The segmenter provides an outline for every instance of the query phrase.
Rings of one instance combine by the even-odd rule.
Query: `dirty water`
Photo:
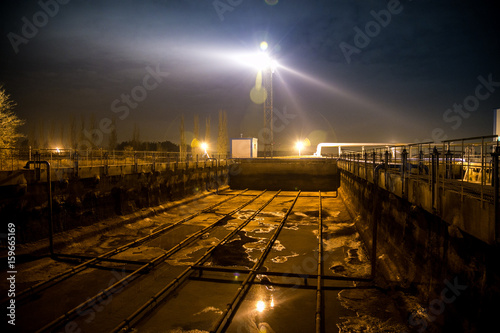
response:
[[[227,332],[315,332],[316,290],[298,288],[305,282],[296,280],[259,274],[239,308]],[[212,325],[225,309],[228,301],[236,294],[239,284],[214,283],[203,281],[189,281],[179,294],[155,312],[136,332],[150,332],[191,333],[209,332]],[[378,289],[342,289],[356,287],[352,282],[332,282],[339,289],[325,291],[325,316],[337,318],[328,320],[330,324],[325,332],[403,332],[407,330],[392,299]],[[318,217],[317,198],[299,198],[297,203],[263,265],[263,269],[270,271],[317,274],[318,243],[317,221]],[[325,275],[348,277],[369,277],[371,271],[370,260],[351,219],[346,212],[341,200],[328,198],[323,201],[323,254]],[[206,265],[249,269],[254,265],[293,200],[283,199],[276,204],[270,205],[231,240],[215,250]],[[75,244],[67,250],[72,253],[100,254],[134,239],[139,235],[147,234],[197,210],[197,202],[154,217],[141,220],[112,232],[102,234],[90,241]],[[165,261],[172,266],[190,266],[209,248],[218,243],[223,236],[224,232],[213,232],[177,252]],[[120,253],[115,258],[133,260],[149,260],[164,253],[182,236],[171,233],[171,235]],[[32,267],[26,282],[34,282],[45,279],[69,266],[60,263],[50,264],[47,259]],[[189,221],[184,232],[189,234],[213,223],[226,212],[223,210]],[[231,231],[255,212],[249,207],[220,222],[225,232]],[[272,282],[289,282],[298,284],[296,289],[273,286]],[[240,281],[247,275],[234,273],[234,281]],[[46,273],[45,267],[50,267],[52,274]]]

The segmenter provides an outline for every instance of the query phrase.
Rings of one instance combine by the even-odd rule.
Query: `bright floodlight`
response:
[[[297,141],[296,146],[297,149],[300,157],[301,154],[301,150],[302,150],[304,146],[304,142],[302,141]]]
[[[201,144],[201,148],[205,151],[207,150],[208,146],[208,144],[204,142]]]
[[[270,70],[274,72],[277,66],[277,62],[273,59],[265,52],[260,52],[254,56],[256,57],[249,60],[256,69],[260,71]]]
[[[262,312],[265,310],[265,306],[266,307],[264,302],[262,301],[258,301],[256,305],[256,308],[258,312]]]

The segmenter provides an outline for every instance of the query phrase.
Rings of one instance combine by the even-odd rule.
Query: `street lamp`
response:
[[[202,142],[200,147],[202,148],[204,152],[203,156],[207,156],[205,157],[210,158],[208,152],[207,153],[208,145],[206,142]]]
[[[304,142],[300,141],[299,140],[296,144],[296,148],[298,149],[299,158],[301,155],[301,150],[302,150],[304,146]]]

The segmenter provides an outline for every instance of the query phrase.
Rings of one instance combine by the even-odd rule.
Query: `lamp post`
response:
[[[267,93],[267,97],[264,103],[263,112],[264,110],[264,127],[267,132],[267,136],[264,147],[265,151],[265,156],[273,157],[273,146],[274,142],[273,123],[273,76],[274,70],[270,67],[266,67],[263,74],[264,87]]]
[[[263,104],[264,122],[264,130],[263,134],[264,138],[264,155],[267,156],[273,157],[274,134],[273,131],[273,75],[276,68],[276,62],[271,57],[269,53],[267,52],[268,46],[267,42],[263,41],[260,45],[261,52],[258,58],[258,62],[259,71],[261,74],[266,97]]]

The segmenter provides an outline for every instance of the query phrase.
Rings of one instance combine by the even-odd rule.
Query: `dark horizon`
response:
[[[72,118],[89,120],[93,113],[97,124],[115,116],[119,142],[130,140],[135,125],[139,126],[142,141],[169,141],[179,143],[180,117],[184,115],[187,143],[192,137],[194,115],[199,115],[200,135],[205,136],[205,117],[211,117],[211,140],[216,141],[219,110],[227,110],[229,137],[258,137],[263,125],[262,105],[253,104],[249,93],[255,83],[256,69],[243,64],[246,55],[257,52],[261,41],[267,41],[273,56],[280,64],[273,81],[276,119],[276,150],[284,149],[298,139],[309,138],[313,145],[323,141],[356,142],[409,142],[448,139],[492,134],[493,128],[493,110],[500,107],[499,26],[494,1],[439,2],[425,1],[319,1],[314,4],[295,1],[226,2],[170,1],[102,1],[97,4],[89,1],[9,1],[2,1],[2,61],[0,83],[18,105],[14,112],[25,121],[24,133],[42,119],[46,131],[54,122],[56,127],[67,126]]]

